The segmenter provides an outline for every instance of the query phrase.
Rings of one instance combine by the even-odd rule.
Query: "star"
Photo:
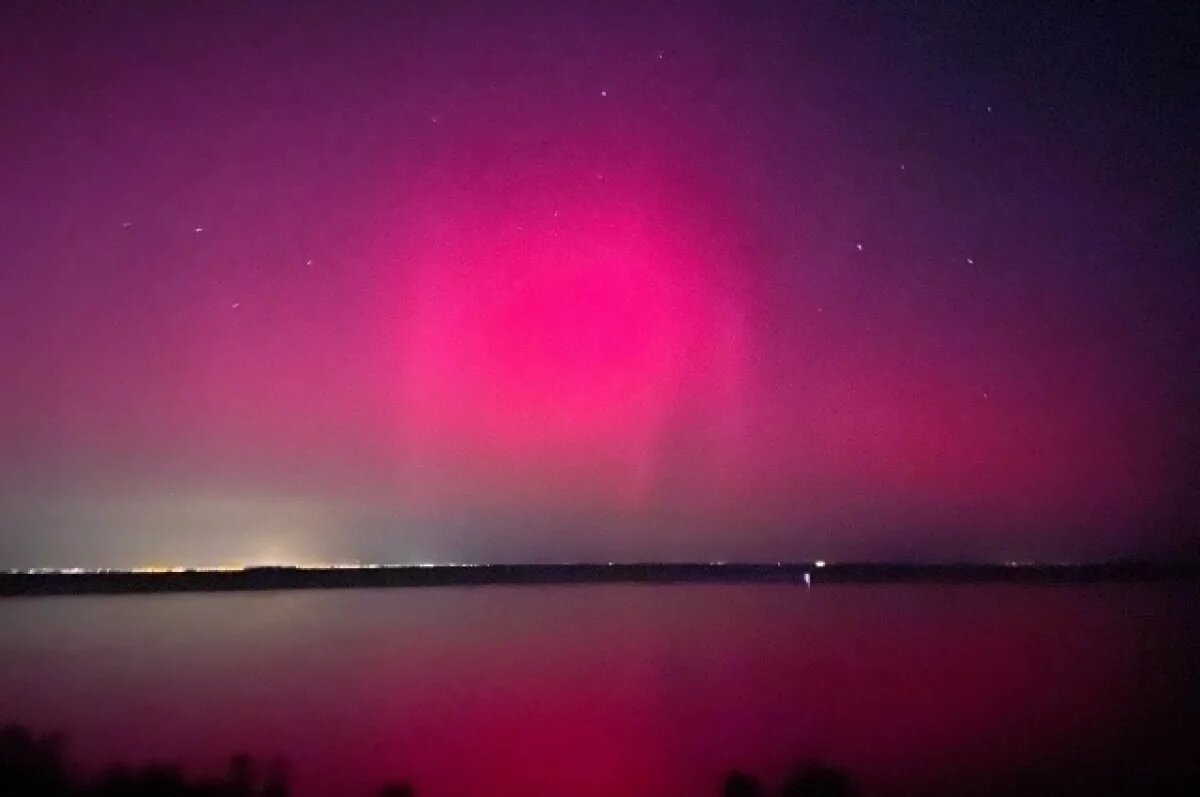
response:
[[[124,229],[129,229],[133,226],[131,222],[125,221],[127,222],[122,222],[121,227]]]
[[[231,309],[237,310],[240,306],[240,302],[233,302],[231,305]]]
[[[990,105],[986,106],[987,113],[992,113],[993,111],[993,107]]]
[[[200,227],[196,227],[195,229],[194,227],[194,232],[198,234],[203,232],[204,228]]]
[[[970,265],[974,265],[974,261],[972,258],[968,257],[967,259],[966,257],[966,262]]]
[[[608,95],[607,91],[602,89],[600,93],[602,97],[607,97]]]
[[[863,251],[863,244],[861,243],[857,243],[856,246],[858,252],[859,250],[859,252]]]
[[[306,265],[308,266],[312,266],[314,262],[312,259],[308,259],[307,261],[306,259]]]

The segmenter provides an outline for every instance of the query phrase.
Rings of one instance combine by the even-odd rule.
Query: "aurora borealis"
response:
[[[0,565],[16,567],[293,562],[886,559],[1067,560],[1195,554],[1200,450],[1200,286],[1197,282],[1195,9],[1104,5],[1086,11],[927,4],[846,9],[840,3],[517,3],[86,5],[9,4],[0,14],[4,122],[0,128]]]

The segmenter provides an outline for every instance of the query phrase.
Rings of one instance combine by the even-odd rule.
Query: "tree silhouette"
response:
[[[726,778],[722,791],[723,797],[763,797],[763,790],[758,780],[754,777],[737,770],[732,770]]]
[[[781,792],[781,797],[850,797],[855,794],[853,783],[848,774],[839,769],[815,762],[809,762],[796,769],[785,783]]]

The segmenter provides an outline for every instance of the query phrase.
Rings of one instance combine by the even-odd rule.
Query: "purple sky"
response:
[[[590,3],[335,3],[7,4],[0,12],[0,566],[625,559],[1063,559],[1195,554],[1200,513],[1200,333],[1195,8],[1102,4],[1084,13],[957,4]]]

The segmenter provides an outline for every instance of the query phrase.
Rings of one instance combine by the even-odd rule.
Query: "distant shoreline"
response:
[[[163,571],[0,571],[0,597],[100,594],[118,594],[460,586],[632,583],[788,583],[797,585],[907,583],[968,584],[1001,583],[1026,584],[1082,584],[1108,582],[1200,581],[1200,563],[1159,563],[1131,562],[1068,564],[924,564],[814,563],[767,564],[737,563],[498,564],[490,565],[350,566],[309,567],[271,566],[230,569],[175,569]]]

